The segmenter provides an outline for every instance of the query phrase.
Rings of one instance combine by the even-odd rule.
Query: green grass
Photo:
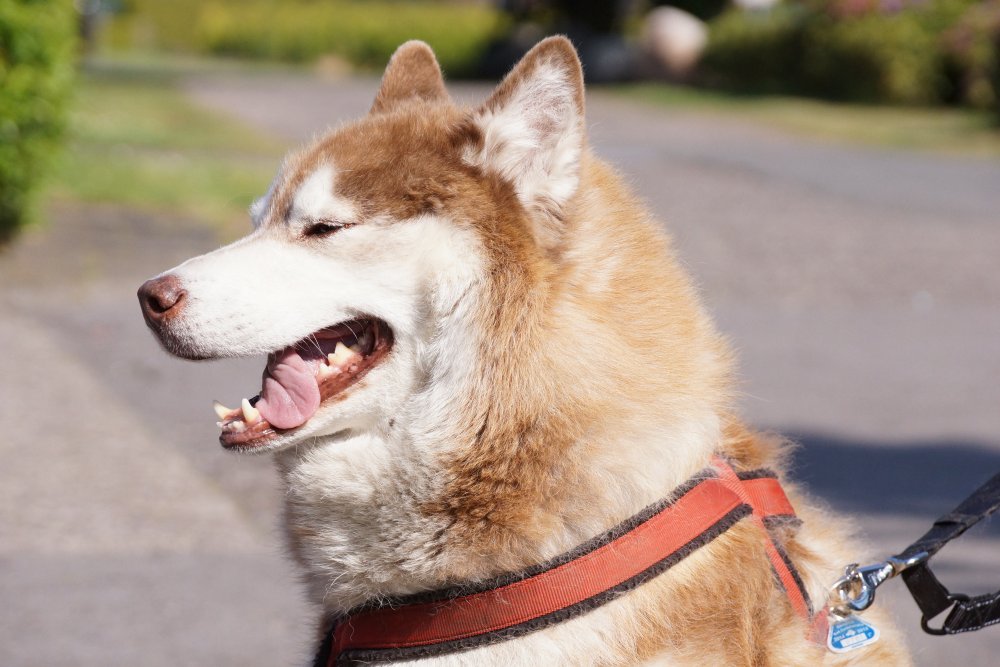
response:
[[[285,147],[281,142],[191,104],[177,87],[172,73],[165,69],[107,67],[84,72],[80,78],[70,122],[70,140],[57,165],[48,192],[53,198],[108,203],[168,211],[201,223],[209,223],[226,232],[246,223],[246,210],[249,203],[266,189]]]
[[[875,106],[837,103],[782,96],[743,96],[665,84],[638,84],[616,88],[622,95],[682,111],[728,116],[807,136],[856,144],[986,157],[1000,157],[1000,131],[991,112],[966,109]]]

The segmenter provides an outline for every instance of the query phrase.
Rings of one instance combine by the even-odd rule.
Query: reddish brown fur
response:
[[[385,112],[397,106],[401,101],[416,99],[434,102],[444,102],[450,99],[446,89],[433,51],[425,43],[412,41],[401,45],[388,64],[372,108],[373,113]]]
[[[284,219],[297,186],[325,160],[337,165],[337,194],[352,199],[366,220],[404,220],[432,210],[477,232],[489,268],[478,317],[480,330],[488,333],[479,350],[475,389],[468,395],[455,445],[458,456],[441,462],[447,481],[440,495],[422,501],[425,516],[447,518],[439,548],[452,555],[441,583],[478,578],[535,564],[561,545],[553,536],[610,527],[642,506],[593,506],[594,491],[605,481],[603,466],[616,457],[606,444],[661,420],[705,414],[718,416],[724,434],[716,449],[730,456],[739,468],[782,467],[780,442],[750,432],[734,415],[730,398],[730,353],[704,313],[692,285],[675,260],[667,238],[612,171],[584,150],[578,192],[563,208],[545,213],[525,208],[508,182],[463,161],[463,150],[482,141],[467,111],[452,107],[421,49],[394,57],[371,115],[292,158],[270,205],[271,224]],[[629,622],[642,630],[622,635],[616,664],[631,664],[666,652],[701,664],[750,665],[818,664],[825,655],[803,643],[804,629],[775,585],[758,529],[745,521],[670,571],[631,594]],[[551,40],[531,54],[485,104],[501,105],[542,60],[561,62],[571,73],[582,118],[583,88],[577,57],[566,40]],[[783,532],[783,546],[796,564],[826,572],[824,548],[844,537],[817,527],[808,545],[793,528]],[[890,640],[880,646],[885,664],[906,664],[905,654]],[[824,522],[824,516],[795,496],[807,521]],[[679,481],[697,468],[675,470]],[[672,442],[662,443],[662,455],[670,457]],[[556,226],[539,234],[538,225]],[[556,238],[551,246],[537,239]]]

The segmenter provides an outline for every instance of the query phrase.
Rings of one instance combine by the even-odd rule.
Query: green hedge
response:
[[[757,92],[787,92],[801,77],[798,69],[803,49],[803,30],[804,16],[801,8],[783,6],[767,12],[746,12],[734,10],[725,13],[710,24],[710,40],[702,61],[702,66],[710,82],[732,89]]]
[[[106,30],[106,39],[116,48],[144,47],[290,62],[311,62],[325,55],[335,55],[353,64],[368,67],[382,67],[399,44],[411,39],[424,39],[434,48],[443,67],[451,74],[464,74],[471,70],[490,41],[505,26],[506,16],[488,3],[390,0],[169,0],[129,0],[123,13],[113,18]]]
[[[801,0],[787,2],[769,11],[746,12],[732,9],[711,23],[709,44],[704,61],[707,81],[745,91],[802,93],[835,99],[908,104],[934,103],[954,98],[954,77],[949,77],[949,60],[942,42],[944,33],[977,5],[974,0],[927,0],[896,12],[878,11],[876,2],[867,10],[848,9],[859,4],[832,0]]]
[[[803,28],[802,43],[804,48],[799,63],[802,89],[807,93],[841,99],[912,104],[936,102],[944,84],[942,55],[936,44],[938,36],[925,29],[915,12],[907,12],[896,15],[873,14],[849,20],[834,20],[823,15],[807,22]]]
[[[31,196],[43,173],[63,131],[68,94],[73,70],[74,46],[74,12],[71,0],[1,0],[0,5],[0,241],[7,239],[30,218]]]

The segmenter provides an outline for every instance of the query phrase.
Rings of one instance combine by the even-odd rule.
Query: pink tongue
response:
[[[277,353],[270,359],[264,372],[261,396],[255,406],[269,423],[276,428],[288,429],[300,426],[313,416],[317,410],[320,402],[320,395],[314,369],[290,346]]]

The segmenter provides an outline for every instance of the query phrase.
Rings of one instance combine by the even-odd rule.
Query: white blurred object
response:
[[[708,39],[708,31],[705,23],[693,15],[674,7],[662,6],[653,10],[647,15],[642,33],[642,42],[644,49],[657,65],[674,77],[683,77],[691,72],[704,50]]]
[[[747,10],[762,10],[769,9],[777,5],[780,0],[733,0],[733,4],[742,9]]]

